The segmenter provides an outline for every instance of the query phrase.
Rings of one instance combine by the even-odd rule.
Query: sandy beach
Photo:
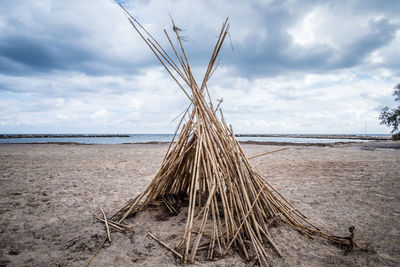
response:
[[[105,226],[93,217],[92,213],[100,214],[100,206],[110,215],[143,190],[156,173],[168,148],[167,144],[78,145],[73,144],[0,144],[0,266],[82,266],[89,259],[105,235]],[[366,144],[345,144],[325,146],[289,146],[244,144],[243,147],[248,157],[287,146],[288,150],[252,159],[253,166],[318,227],[336,235],[348,235],[348,227],[355,226],[356,243],[364,247],[368,245],[368,252],[357,250],[346,254],[342,249],[319,238],[313,240],[301,235],[287,227],[278,225],[270,229],[275,242],[285,256],[281,258],[271,252],[270,261],[273,266],[399,266],[400,259],[400,142],[373,142]],[[151,232],[172,247],[176,245],[184,229],[185,219],[184,209],[176,216],[160,216],[163,209],[151,207],[146,211],[124,221],[135,231],[122,233],[112,232],[112,242],[107,244],[93,261],[91,266],[174,266],[179,262],[171,253],[148,236],[146,232]],[[255,262],[245,262],[232,250],[226,257],[217,261],[198,260],[195,265],[206,266],[248,266]]]

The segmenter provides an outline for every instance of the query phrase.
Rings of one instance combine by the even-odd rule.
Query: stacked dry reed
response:
[[[247,261],[254,252],[261,265],[268,265],[268,254],[264,244],[269,243],[271,248],[280,256],[279,245],[274,244],[268,227],[272,221],[279,217],[291,227],[307,235],[319,235],[327,239],[340,243],[347,244],[348,240],[344,238],[328,236],[308,222],[303,215],[292,206],[279,192],[253,169],[236,139],[231,126],[226,123],[219,105],[214,107],[206,84],[213,73],[215,63],[222,45],[228,33],[229,27],[227,19],[223,24],[206,71],[200,85],[195,79],[186,53],[183,46],[180,31],[171,18],[177,46],[165,30],[164,31],[173,52],[173,56],[168,54],[152,36],[125,10],[132,26],[150,48],[190,101],[190,105],[178,125],[174,138],[179,131],[179,136],[175,144],[170,146],[159,171],[145,190],[118,213],[118,223],[122,223],[129,215],[145,209],[154,201],[161,201],[172,211],[176,210],[168,199],[184,195],[189,198],[186,225],[181,240],[172,251],[182,259],[183,263],[193,263],[199,250],[207,249],[207,256],[210,260],[216,255],[223,256],[233,247],[240,250]]]

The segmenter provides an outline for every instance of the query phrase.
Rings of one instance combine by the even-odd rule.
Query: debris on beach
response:
[[[107,239],[111,240],[109,230],[124,227],[123,221],[139,212],[143,211],[155,202],[160,203],[173,214],[177,214],[180,210],[173,205],[180,200],[187,204],[186,224],[181,233],[180,241],[176,244],[168,244],[149,232],[148,235],[170,251],[184,263],[194,263],[201,253],[203,258],[212,259],[223,257],[233,248],[247,261],[256,259],[261,266],[269,266],[269,258],[274,255],[281,257],[283,256],[268,227],[278,221],[311,238],[317,236],[345,247],[348,251],[354,247],[354,228],[350,228],[351,237],[342,237],[329,235],[315,226],[265,179],[251,165],[235,136],[232,126],[225,121],[220,105],[222,100],[216,105],[212,102],[207,83],[215,71],[218,55],[229,30],[228,18],[223,23],[203,78],[199,83],[195,80],[190,63],[184,48],[180,30],[171,17],[175,41],[165,29],[164,32],[172,51],[169,55],[156,39],[132,16],[124,9],[133,28],[140,36],[190,101],[190,105],[183,113],[160,169],[145,190],[114,215],[108,219],[103,211],[103,217],[96,217],[106,224],[108,233],[101,246]]]

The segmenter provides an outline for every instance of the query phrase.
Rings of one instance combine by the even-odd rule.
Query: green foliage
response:
[[[393,135],[393,140],[396,140],[396,138],[400,138],[400,134],[399,130],[400,122],[400,105],[396,108],[391,109],[387,106],[383,108],[381,113],[379,117],[380,121],[381,121],[380,124],[384,124],[388,126],[393,126],[392,133],[397,132],[399,132],[399,133]],[[393,95],[396,102],[400,102],[400,84],[397,84],[394,88]]]

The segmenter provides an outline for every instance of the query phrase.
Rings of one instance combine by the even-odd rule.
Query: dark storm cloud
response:
[[[347,6],[356,12],[358,12],[366,14],[373,12],[374,13],[384,13],[389,14],[394,16],[397,15],[400,8],[400,5],[398,0],[387,0],[383,1],[375,0],[360,0],[352,1],[344,0],[340,0],[338,1],[333,1],[338,5],[342,5]]]
[[[129,26],[122,12],[117,13],[117,18],[115,18],[116,5],[111,2],[102,1],[103,5],[113,8],[113,14],[107,14],[107,10],[102,7],[94,7],[93,15],[85,11],[86,6],[92,7],[96,2],[73,2],[63,5],[58,2],[28,2],[23,5],[18,5],[19,0],[14,6],[10,1],[0,6],[0,73],[18,76],[44,74],[56,71],[71,71],[94,75],[134,73],[138,65],[134,58],[130,59],[132,51],[127,51],[124,58],[124,52],[113,53],[119,50],[117,38],[121,38],[113,32],[118,25],[119,19],[124,21],[123,26]],[[110,22],[103,16],[102,12],[111,17]],[[150,65],[142,60],[141,67]],[[131,32],[127,32],[128,38]],[[109,28],[103,27],[106,24]]]
[[[334,68],[345,68],[354,66],[361,63],[363,59],[365,59],[372,52],[383,46],[384,46],[391,42],[395,37],[396,33],[399,29],[399,25],[394,24],[385,19],[381,19],[377,21],[370,21],[370,32],[359,38],[355,40],[349,45],[343,48],[343,51],[339,55],[339,59],[333,61],[331,65]]]
[[[124,59],[109,58],[103,55],[102,51],[87,48],[86,46],[78,43],[72,44],[64,44],[62,40],[52,39],[48,40],[38,39],[33,36],[4,36],[0,38],[0,73],[15,75],[31,75],[37,73],[45,73],[55,71],[70,71],[79,72],[91,75],[120,74],[135,73],[138,63],[131,63]],[[140,67],[145,67],[150,64],[142,61]]]
[[[4,64],[0,68],[1,72],[12,74],[20,74],[36,72],[45,72],[55,70],[74,70],[75,67],[80,68],[87,62],[93,61],[97,58],[95,54],[78,46],[58,44],[56,40],[52,39],[48,40],[38,39],[33,36],[5,36],[0,39],[0,57]]]
[[[221,65],[228,66],[245,77],[272,75],[293,71],[298,72],[306,71],[316,73],[359,66],[374,51],[387,45],[395,38],[399,25],[391,21],[397,16],[399,9],[398,1],[300,1],[296,2],[276,1],[266,4],[256,1],[251,1],[247,3],[237,2],[231,5],[242,5],[246,12],[242,12],[240,8],[215,11],[231,17],[232,28],[231,32],[234,51],[231,51],[228,39],[221,56]],[[111,45],[107,41],[116,37],[121,38],[134,34],[131,30],[115,37],[112,26],[108,31],[95,31],[96,23],[85,25],[90,21],[85,16],[96,22],[107,20],[103,13],[93,13],[81,12],[82,7],[75,7],[81,11],[74,14],[74,2],[67,7],[49,1],[50,11],[44,12],[44,8],[26,4],[20,17],[18,8],[8,2],[0,8],[3,25],[0,37],[0,73],[12,75],[20,75],[58,71],[71,71],[94,75],[135,73],[141,68],[159,64],[149,52],[145,57],[141,51],[137,51],[141,59],[135,56],[134,48],[126,53],[115,54],[118,49],[118,39]],[[329,8],[333,12],[353,14],[365,17],[365,21],[369,21],[368,30],[360,37],[347,36],[351,41],[337,47],[325,42],[315,44],[311,46],[299,46],[287,30],[299,23],[305,15],[319,6]],[[208,21],[207,14],[204,18],[197,18],[198,22],[194,32],[183,32],[197,44],[187,43],[191,60],[194,66],[206,64],[209,55],[210,40],[205,40],[201,24]],[[178,18],[184,18],[188,10],[179,9],[179,3],[168,2],[166,10],[176,4],[177,8],[175,12]],[[150,1],[141,2],[121,1],[128,6],[131,3],[140,9],[150,5]],[[235,27],[241,28],[241,24],[245,24],[246,32],[237,32]],[[136,45],[144,47],[140,40],[135,39]],[[220,4],[209,4],[214,8],[221,8]],[[154,26],[162,28],[166,25],[157,25],[157,17]],[[377,21],[370,16],[381,16]],[[388,67],[397,63],[388,61]],[[52,22],[55,18],[60,19],[59,23]],[[108,6],[117,6],[109,1]],[[348,25],[356,30],[357,25]],[[117,16],[124,16],[121,11]]]
[[[296,24],[301,17],[313,8],[308,5],[296,10],[301,12],[297,13],[288,12],[290,10],[279,7],[272,8],[269,5],[263,12],[264,17],[256,29],[263,29],[267,32],[267,36],[264,40],[260,40],[260,34],[254,31],[246,37],[246,42],[240,45],[235,45],[235,53],[228,55],[230,51],[224,52],[225,56],[224,60],[226,64],[231,64],[237,67],[237,71],[247,76],[257,75],[265,76],[278,75],[281,73],[289,71],[304,71],[318,73],[329,71],[354,67],[360,65],[374,51],[391,43],[395,37],[400,25],[389,21],[393,18],[383,18],[376,20],[369,19],[368,24],[368,31],[360,37],[346,36],[351,42],[338,47],[334,47],[327,43],[320,43],[309,47],[305,47],[295,44],[293,39],[288,32],[288,28]],[[365,12],[370,12],[369,15],[382,15],[379,9],[375,10],[375,1],[371,3],[369,8],[362,4]],[[357,6],[350,6],[345,9],[354,8],[353,12],[358,13]],[[356,32],[357,25],[351,25],[348,27],[354,27]],[[392,8],[397,6],[393,2]],[[368,21],[368,16],[364,19]],[[380,9],[385,10],[382,6]]]

